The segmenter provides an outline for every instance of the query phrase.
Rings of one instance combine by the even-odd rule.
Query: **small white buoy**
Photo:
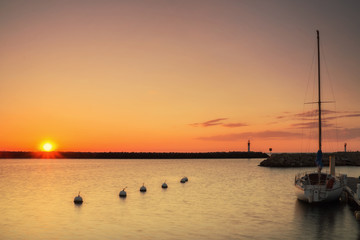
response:
[[[356,220],[360,220],[360,211],[355,211],[355,214]]]
[[[162,185],[162,188],[168,188],[168,186],[165,181]]]
[[[74,199],[74,203],[77,204],[82,204],[83,202],[83,200],[81,196],[80,195],[80,191],[78,195],[78,197],[77,195]]]
[[[144,187],[144,183],[143,182],[143,186],[140,187],[140,192],[146,192],[147,190],[145,186]]]
[[[184,183],[188,181],[188,178],[187,177],[183,177],[180,181],[182,183]]]
[[[120,190],[119,196],[125,198],[127,195],[126,190],[125,192],[126,186],[121,192]]]

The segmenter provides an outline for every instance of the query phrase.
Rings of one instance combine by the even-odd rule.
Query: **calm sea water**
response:
[[[339,203],[322,206],[312,206],[297,201],[294,195],[293,179],[296,172],[308,169],[276,169],[257,167],[261,159],[160,160],[40,160],[0,160],[0,239],[360,239],[360,223],[356,221],[348,205]],[[353,176],[360,176],[360,167],[338,167],[337,171]],[[85,202],[80,206],[74,205],[73,200],[80,190]],[[127,187],[128,198],[120,199],[118,195],[123,187]],[[145,194],[138,192],[144,182],[148,190]],[[184,175],[190,180],[185,185],[179,182]],[[166,180],[170,188],[163,190],[160,185]]]

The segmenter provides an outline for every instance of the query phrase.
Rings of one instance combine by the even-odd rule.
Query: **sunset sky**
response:
[[[257,0],[172,0],[157,1],[147,0],[109,1],[105,0],[37,1],[0,0],[0,151],[37,151],[46,140],[52,142],[58,151],[105,151],[168,152],[247,151],[247,140],[251,140],[252,150],[267,152],[270,146],[274,152],[316,152],[316,105],[303,103],[316,101],[316,29],[320,31],[322,58],[323,101],[337,101],[324,105],[324,151],[341,151],[346,141],[348,150],[360,150],[360,1],[310,0],[303,1]]]

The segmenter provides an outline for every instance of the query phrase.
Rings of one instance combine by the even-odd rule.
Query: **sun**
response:
[[[49,152],[53,150],[53,145],[51,143],[47,142],[48,143],[45,143],[42,147],[44,151]]]

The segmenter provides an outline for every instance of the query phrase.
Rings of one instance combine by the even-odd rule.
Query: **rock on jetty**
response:
[[[316,153],[282,153],[280,154],[273,154],[269,157],[261,162],[258,166],[271,167],[315,167],[316,165],[315,161],[316,157]],[[360,166],[360,152],[345,152],[327,153],[323,153],[323,162],[324,166],[329,166],[329,156],[335,156],[335,166]]]

